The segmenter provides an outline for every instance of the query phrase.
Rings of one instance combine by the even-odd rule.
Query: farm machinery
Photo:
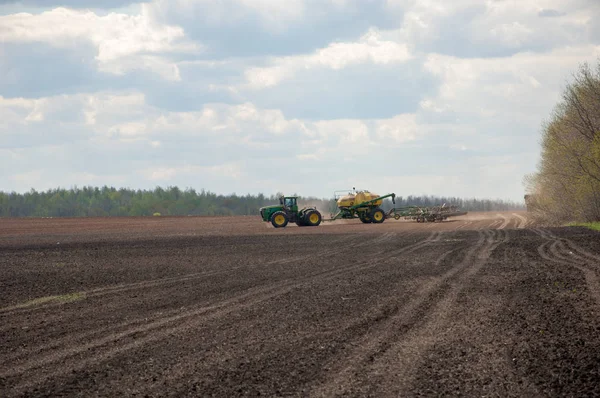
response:
[[[418,222],[434,222],[446,220],[447,218],[459,216],[468,214],[467,212],[461,211],[455,206],[447,206],[444,204],[440,206],[428,207],[409,206],[402,208],[395,208],[389,211],[388,217],[393,217],[397,220],[401,218],[408,220],[414,220]]]
[[[383,223],[387,217],[386,213],[381,208],[384,199],[391,198],[395,205],[395,194],[393,193],[382,196],[366,191],[359,191],[340,196],[335,192],[334,196],[338,210],[338,214],[332,215],[331,221],[341,219],[349,219],[358,218],[364,223]]]
[[[276,228],[286,227],[289,222],[294,222],[299,226],[318,226],[323,221],[333,221],[343,219],[359,219],[364,223],[382,223],[387,219],[391,218],[398,220],[402,218],[419,222],[433,222],[442,221],[448,218],[468,214],[454,206],[448,206],[444,204],[440,206],[428,207],[410,206],[397,208],[393,207],[386,212],[382,207],[384,200],[390,198],[395,205],[395,192],[383,196],[367,191],[355,191],[340,195],[338,191],[333,194],[336,202],[337,212],[328,219],[323,219],[321,213],[314,207],[306,207],[299,210],[296,196],[289,197],[285,196],[280,197],[280,205],[267,206],[260,209],[261,219],[266,222],[270,222]]]
[[[260,210],[260,214],[264,222],[269,222],[276,228],[284,228],[289,222],[293,222],[300,226],[318,226],[322,220],[322,214],[314,207],[307,207],[300,209],[298,208],[297,197],[293,196],[288,197],[284,196],[280,196],[280,205],[262,207]]]
[[[464,215],[468,213],[459,210],[456,206],[447,206],[444,204],[440,206],[428,207],[411,206],[395,208],[395,206],[386,212],[380,207],[385,199],[390,197],[394,205],[396,195],[393,193],[381,196],[377,194],[367,191],[351,192],[344,195],[338,195],[339,190],[333,194],[338,208],[338,213],[332,216],[331,220],[359,218],[364,223],[382,223],[388,218],[412,220],[419,222],[430,222],[443,221],[450,217]]]

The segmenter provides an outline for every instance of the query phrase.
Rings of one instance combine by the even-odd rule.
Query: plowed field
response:
[[[544,228],[531,224],[524,213],[475,213],[440,223],[419,223],[390,220],[381,225],[341,222],[310,228],[275,229],[253,217],[212,218],[0,219],[0,396],[226,396],[420,396],[443,395],[480,396],[600,396],[600,233],[580,228]]]

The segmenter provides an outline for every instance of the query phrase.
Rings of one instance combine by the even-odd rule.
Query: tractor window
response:
[[[285,207],[291,208],[292,207],[296,205],[296,199],[294,198],[286,198],[285,201]]]

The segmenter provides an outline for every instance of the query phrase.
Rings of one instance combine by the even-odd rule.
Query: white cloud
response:
[[[497,25],[491,28],[489,32],[491,36],[497,41],[506,45],[509,47],[518,48],[531,39],[531,35],[534,33],[534,30],[518,22],[512,22],[510,23],[505,23]]]
[[[560,0],[497,1],[463,0],[448,1],[444,0],[388,0],[387,4],[390,11],[402,16],[402,22],[398,28],[383,32],[384,36],[407,43],[411,51],[415,53],[436,52],[464,56],[489,56],[511,54],[522,51],[545,51],[558,46],[587,44],[593,40],[595,21],[600,14],[600,10],[595,1],[579,0],[568,2]],[[541,16],[549,14],[554,18],[545,18]]]
[[[9,126],[25,126],[38,124],[39,125],[43,122],[59,120],[65,124],[81,121],[82,115],[80,112],[70,112],[69,107],[79,108],[84,97],[83,95],[59,95],[52,97],[47,97],[35,99],[21,98],[5,98],[0,95],[0,135],[2,130],[7,131]]]
[[[595,62],[600,53],[599,8],[593,1],[533,0],[527,2],[464,0],[289,0],[156,0],[111,13],[59,8],[41,13],[0,15],[0,70],[0,175],[11,189],[47,188],[85,183],[150,187],[160,183],[187,186],[198,184],[217,192],[293,190],[303,194],[328,195],[331,186],[357,185],[383,193],[393,192],[522,197],[519,177],[533,168],[538,147],[540,124],[560,98],[560,92],[571,73],[583,61]],[[154,76],[136,74],[139,70],[152,72]],[[286,168],[272,166],[285,161]]]
[[[333,120],[319,121],[314,124],[318,135],[323,138],[330,138],[334,137],[341,142],[345,144],[357,146],[370,144],[369,128],[365,122],[361,120],[348,119],[346,120]]]
[[[168,79],[179,81],[180,77],[175,63],[158,56],[171,53],[197,53],[201,46],[185,39],[184,31],[180,27],[156,24],[147,14],[133,15],[110,13],[104,16],[100,16],[90,11],[82,11],[63,8],[57,8],[37,14],[23,13],[0,16],[0,41],[8,43],[23,43],[32,42],[45,43],[55,47],[75,50],[88,43],[93,45],[96,50],[95,58],[100,71],[118,74],[137,69],[145,69],[153,71]]]
[[[270,137],[275,137],[293,133],[309,133],[304,122],[294,119],[286,119],[281,111],[274,109],[260,109],[251,103],[245,103],[237,105],[219,104],[206,104],[199,110],[183,112],[170,112],[148,105],[144,94],[139,92],[123,92],[119,93],[99,92],[100,93],[65,95],[32,99],[17,98],[11,99],[0,97],[0,135],[11,133],[16,126],[26,126],[36,122],[39,134],[48,127],[69,122],[79,127],[88,134],[93,133],[98,137],[129,141],[142,139],[159,142],[152,137],[186,136],[211,138],[218,134],[222,139],[234,141],[240,140],[250,145],[268,142]]]
[[[166,80],[177,81],[181,81],[180,71],[178,65],[160,56],[140,55],[131,55],[119,59],[114,62],[101,62],[98,67],[99,71],[119,75],[124,75],[128,72],[142,70],[150,70],[164,78]]]
[[[376,121],[376,131],[377,135],[381,140],[392,143],[400,144],[416,140],[420,134],[424,133],[423,128],[418,126],[415,114],[401,114],[389,119]]]
[[[29,121],[33,119],[38,119],[41,117],[36,115],[35,109],[40,100],[35,100],[20,98],[5,98],[0,95],[0,128],[5,131],[10,125],[27,123]]]
[[[209,176],[221,178],[238,179],[244,176],[245,174],[240,163],[231,162],[217,165],[207,166],[187,165],[179,167],[153,167],[136,171],[146,179],[150,181],[163,182],[167,182],[178,177],[185,177],[201,175],[205,177]]]
[[[100,92],[92,94],[82,94],[81,97],[86,123],[91,126],[97,125],[104,126],[120,122],[127,122],[133,119],[138,119],[142,117],[149,111],[144,94],[139,92],[123,93],[104,93]]]
[[[424,68],[441,79],[440,91],[436,97],[424,99],[421,103],[421,109],[436,112],[457,112],[462,114],[475,113],[483,118],[500,115],[513,118],[518,117],[523,122],[523,117],[532,118],[537,124],[549,113],[550,109],[559,99],[559,95],[568,76],[566,71],[574,71],[580,63],[587,60],[591,62],[600,55],[600,46],[588,46],[557,49],[544,54],[522,53],[502,58],[486,58],[466,59],[436,54],[428,55]]]
[[[377,65],[383,65],[406,62],[412,57],[406,45],[387,40],[382,40],[378,30],[371,29],[356,42],[343,42],[333,43],[309,55],[299,55],[272,59],[272,66],[253,68],[246,71],[245,76],[250,87],[259,89],[276,85],[283,80],[291,78],[294,74],[300,70],[325,68],[335,70],[339,70],[352,65],[370,63]]]

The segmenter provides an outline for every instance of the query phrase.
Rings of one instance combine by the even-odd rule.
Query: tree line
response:
[[[600,221],[600,62],[594,70],[587,64],[583,64],[574,74],[573,79],[564,89],[561,101],[557,104],[549,119],[542,127],[541,160],[535,173],[524,178],[528,194],[525,198],[529,209],[538,217],[550,222],[561,223],[572,221],[582,221],[587,222]]]
[[[39,192],[33,189],[26,193],[0,192],[0,217],[85,217],[174,215],[222,216],[245,215],[257,215],[260,207],[279,203],[279,193],[268,196],[263,194],[251,195],[221,195],[205,190],[196,191],[190,188],[182,190],[177,187],[157,188],[150,190],[137,190],[125,188],[104,187],[60,188]],[[482,199],[466,199],[454,197],[419,196],[396,197],[396,207],[410,206],[431,206],[445,203],[456,205],[467,211],[494,211],[523,209],[523,204],[509,201]],[[310,197],[299,197],[299,206],[311,205],[328,212],[335,212],[335,200]],[[391,201],[385,204],[391,207]]]

